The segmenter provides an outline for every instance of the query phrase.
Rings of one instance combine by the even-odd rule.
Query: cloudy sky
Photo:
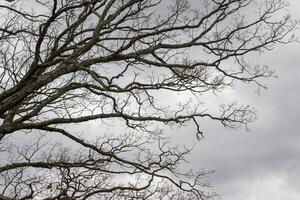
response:
[[[247,132],[243,130],[227,130],[213,122],[207,121],[205,128],[205,139],[195,146],[195,148],[189,159],[191,167],[196,170],[202,168],[215,170],[215,173],[210,176],[208,180],[214,186],[213,190],[219,194],[219,199],[225,200],[300,200],[300,104],[300,43],[294,43],[292,44],[279,46],[274,50],[262,55],[256,59],[262,63],[273,66],[279,78],[268,79],[267,83],[269,88],[263,91],[258,95],[253,88],[237,88],[224,94],[229,96],[233,99],[238,99],[240,103],[249,104],[253,105],[258,111],[258,120],[250,125],[251,132]],[[300,18],[299,10],[300,6],[300,0],[287,0],[291,3],[289,9],[294,18]],[[186,127],[183,134],[176,136],[181,139],[189,140],[189,138],[195,139],[194,130],[190,127]],[[296,34],[300,39],[300,29]]]
[[[267,82],[269,88],[258,95],[251,89],[238,88],[234,91],[230,91],[228,95],[239,100],[240,102],[249,103],[258,109],[258,120],[250,125],[251,132],[247,132],[242,130],[232,131],[224,131],[224,127],[208,124],[206,127],[206,138],[200,144],[196,146],[194,153],[191,157],[193,168],[204,167],[208,169],[215,169],[216,171],[209,179],[215,190],[220,196],[221,200],[264,200],[268,199],[277,200],[300,200],[300,105],[300,43],[296,43],[285,46],[280,46],[273,51],[263,55],[257,59],[263,63],[273,65],[279,78],[269,79]],[[289,8],[292,15],[296,18],[300,18],[299,10],[300,6],[300,1],[296,0],[287,0],[291,3]],[[300,31],[296,32],[298,38],[300,35]]]
[[[189,156],[190,165],[195,171],[203,168],[216,171],[207,179],[213,186],[213,190],[218,194],[221,200],[300,200],[300,104],[300,42],[287,45],[280,45],[272,51],[255,58],[257,62],[273,66],[279,78],[267,79],[268,90],[262,90],[260,96],[255,92],[255,88],[245,87],[238,87],[233,90],[224,92],[220,98],[228,98],[239,101],[239,103],[252,105],[258,110],[258,120],[250,125],[251,132],[247,132],[243,130],[227,130],[214,122],[209,121],[203,126],[205,133],[205,139],[195,146],[193,153]],[[194,128],[190,127],[186,127],[179,132],[174,136],[177,141],[195,142]],[[300,9],[300,0],[286,0],[291,3],[289,9],[294,18],[300,18],[299,7]],[[300,39],[300,29],[296,34]],[[193,0],[193,4],[197,4],[197,0]]]

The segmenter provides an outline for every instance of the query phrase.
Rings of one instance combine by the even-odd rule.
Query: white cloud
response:
[[[251,180],[247,180],[239,181],[234,184],[235,188],[227,188],[227,191],[224,191],[224,195],[222,197],[223,200],[299,200],[300,195],[300,191],[297,191],[290,187],[287,177],[283,174],[276,174],[276,175],[256,177]]]

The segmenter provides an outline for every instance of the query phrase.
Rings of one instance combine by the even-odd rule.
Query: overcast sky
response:
[[[294,43],[292,44],[279,46],[274,50],[254,59],[259,62],[273,66],[279,78],[266,80],[269,88],[270,89],[262,91],[260,95],[256,94],[254,88],[237,88],[222,94],[226,99],[226,95],[232,99],[237,99],[240,103],[253,105],[258,110],[258,120],[249,126],[252,131],[248,132],[241,130],[234,131],[225,129],[214,122],[207,121],[204,127],[205,135],[205,139],[196,145],[192,155],[190,155],[191,167],[196,170],[203,168],[210,170],[216,170],[216,172],[209,177],[208,181],[214,186],[213,190],[219,194],[219,198],[223,200],[300,200],[300,194],[300,112],[300,43]],[[183,132],[177,134],[178,141],[189,140],[195,141],[194,128],[190,127],[186,127]],[[300,0],[287,0],[291,3],[289,9],[294,18],[300,18],[299,10],[300,6]],[[300,37],[300,31],[298,31],[296,36]],[[197,0],[192,1],[196,4]]]
[[[233,131],[224,129],[222,126],[208,120],[203,128],[205,132],[205,139],[198,144],[189,158],[191,167],[195,170],[204,168],[208,170],[217,170],[207,180],[214,186],[213,190],[218,193],[221,200],[300,200],[300,194],[300,105],[300,43],[293,43],[293,44],[277,46],[275,50],[261,55],[260,57],[255,58],[257,62],[273,66],[279,78],[275,78],[267,80],[269,90],[263,90],[259,96],[255,91],[255,88],[244,87],[222,93],[222,97],[237,100],[243,104],[251,104],[258,110],[258,120],[250,125],[251,132],[247,132],[242,130]],[[178,142],[195,142],[194,127],[187,127],[174,135]],[[300,18],[299,10],[300,6],[300,0],[288,0],[290,3],[290,11],[294,18]],[[298,31],[296,36],[300,37],[300,31]],[[91,126],[90,129],[99,130],[96,128]],[[193,3],[197,4],[197,0],[193,0]]]
[[[274,67],[279,78],[270,79],[267,81],[269,89],[264,91],[259,95],[255,93],[255,89],[251,88],[239,88],[222,95],[230,95],[232,99],[236,99],[243,103],[252,105],[258,110],[258,120],[250,125],[251,132],[240,130],[235,131],[231,130],[224,130],[224,127],[218,125],[214,122],[207,121],[205,128],[205,139],[195,146],[193,153],[190,157],[191,167],[196,170],[202,168],[217,170],[208,179],[213,186],[213,190],[219,194],[221,200],[300,200],[300,194],[300,92],[300,43],[294,43],[292,44],[279,46],[271,52],[261,55],[257,60]],[[300,18],[300,0],[287,0],[291,3],[289,8],[292,15],[296,18]],[[188,139],[190,138],[195,139],[194,130],[190,127],[184,129],[185,133],[177,137]],[[300,30],[296,34],[300,39]],[[188,134],[193,134],[189,138]]]
[[[190,159],[194,169],[201,167],[208,169],[215,169],[216,171],[209,179],[216,192],[220,195],[220,199],[225,200],[300,200],[300,105],[300,43],[295,43],[285,46],[280,46],[273,51],[263,55],[257,59],[263,63],[273,65],[279,78],[277,79],[270,79],[267,81],[269,89],[264,91],[259,95],[255,94],[254,90],[248,89],[249,90],[239,89],[231,92],[228,94],[242,102],[251,103],[258,111],[258,120],[250,125],[252,132],[244,132],[243,130],[233,131],[224,131],[224,128],[213,123],[206,126],[206,138],[196,148]],[[300,0],[289,0],[290,4],[289,8],[292,15],[296,18],[300,18],[299,10],[300,6]],[[300,37],[300,31],[298,31],[296,36]]]

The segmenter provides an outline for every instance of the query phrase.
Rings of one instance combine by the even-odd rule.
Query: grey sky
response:
[[[203,128],[205,132],[205,139],[196,145],[192,154],[189,158],[190,162],[189,166],[196,170],[204,168],[210,170],[217,170],[207,180],[214,186],[213,190],[219,194],[221,200],[300,200],[300,158],[300,108],[299,104],[300,100],[300,58],[299,54],[300,50],[300,43],[286,45],[279,45],[275,50],[263,54],[259,57],[254,58],[257,63],[266,64],[274,67],[279,78],[266,80],[269,90],[263,90],[260,96],[254,92],[256,88],[252,88],[245,86],[238,86],[234,90],[230,90],[220,94],[220,98],[224,98],[232,100],[237,100],[241,103],[254,105],[258,112],[258,120],[250,125],[251,132],[247,132],[242,129],[236,131],[224,129],[221,125],[209,120],[203,122]],[[195,143],[195,131],[194,127],[185,127],[172,136],[180,143]],[[289,8],[292,15],[296,18],[300,18],[298,11],[300,7],[300,1],[296,0],[288,0],[291,4]],[[90,133],[93,132],[98,133],[100,126],[92,123],[83,128]],[[202,1],[192,0],[195,5]],[[186,97],[173,95],[172,97],[184,98]],[[118,127],[110,127],[110,131],[113,128],[118,130]],[[300,37],[300,32],[295,33]]]
[[[256,59],[261,62],[273,66],[279,79],[270,79],[267,81],[269,89],[264,91],[259,95],[255,94],[253,89],[249,89],[239,88],[229,94],[243,102],[249,103],[258,109],[258,120],[250,125],[252,132],[246,132],[242,130],[234,131],[224,131],[223,127],[218,126],[214,123],[207,122],[206,126],[206,138],[196,148],[193,154],[190,158],[194,169],[201,167],[209,169],[215,169],[216,171],[209,179],[222,200],[264,200],[268,199],[277,200],[296,200],[300,199],[300,118],[300,108],[299,104],[300,100],[300,56],[299,58],[300,46],[299,42],[285,46],[280,46],[272,52],[269,52]],[[300,2],[296,0],[289,0],[290,4],[289,9],[294,18],[300,18],[298,10],[300,7]],[[300,31],[296,32],[298,38],[300,35]]]
[[[300,100],[300,43],[294,43],[286,46],[281,44],[274,50],[261,55],[261,57],[255,58],[257,62],[273,66],[279,78],[267,80],[269,90],[263,90],[260,95],[255,93],[255,88],[243,87],[237,86],[236,90],[228,91],[221,95],[225,98],[237,99],[240,103],[251,104],[258,110],[258,120],[250,125],[251,132],[247,132],[241,129],[236,131],[223,129],[225,128],[220,125],[208,120],[204,122],[205,139],[195,146],[195,148],[189,158],[191,167],[196,170],[203,168],[210,170],[216,170],[216,172],[209,177],[208,181],[214,186],[213,190],[220,195],[221,200],[300,200],[300,108],[299,104]],[[195,142],[194,128],[190,127],[186,127],[179,132],[174,136],[177,141],[185,141],[186,143]],[[289,8],[292,15],[296,18],[300,18],[299,10],[300,4],[300,0],[287,0],[291,4]],[[100,127],[90,125],[84,128],[95,130]],[[298,31],[296,36],[300,37],[300,31]],[[196,5],[197,0],[193,0]]]

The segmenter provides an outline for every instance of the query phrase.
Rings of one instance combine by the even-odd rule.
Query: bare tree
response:
[[[194,8],[192,0],[54,0],[50,1],[36,0],[18,1],[0,3],[0,80],[0,119],[1,152],[0,181],[3,198],[14,199],[209,199],[214,197],[205,188],[209,186],[203,178],[210,172],[203,171],[197,172],[183,171],[182,164],[191,148],[175,147],[168,143],[162,128],[166,125],[177,126],[194,123],[197,139],[202,139],[201,120],[207,118],[223,124],[227,128],[237,128],[247,124],[255,119],[255,112],[250,106],[237,104],[221,105],[218,110],[208,110],[206,106],[195,100],[205,94],[218,93],[238,82],[251,83],[264,88],[261,79],[272,76],[274,72],[265,66],[252,65],[246,59],[245,55],[257,55],[265,51],[272,50],[275,43],[289,43],[295,39],[290,34],[297,24],[289,15],[281,15],[287,5],[283,0],[200,0],[196,3],[200,8]],[[117,132],[107,130],[105,134],[101,132],[94,138],[89,137],[89,132],[76,130],[75,124],[82,124],[92,121],[102,127],[113,123],[120,127]],[[167,99],[163,97],[174,93],[180,95],[190,95],[195,98],[176,104],[174,99]],[[17,138],[32,138],[29,142],[20,142]]]

